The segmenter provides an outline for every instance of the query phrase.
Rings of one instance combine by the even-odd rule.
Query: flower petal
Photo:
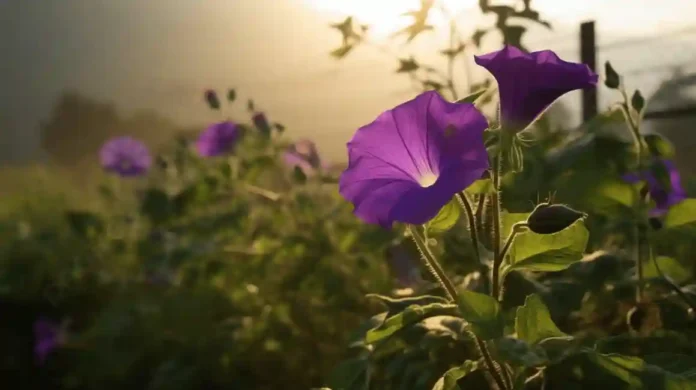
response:
[[[395,221],[413,224],[422,224],[433,218],[446,203],[458,192],[463,190],[480,177],[488,165],[488,158],[483,141],[483,133],[487,125],[485,118],[473,105],[448,103],[436,92],[426,92],[416,98],[382,114],[372,123],[359,129],[349,144],[349,166],[340,177],[339,192],[354,204],[356,215],[368,223],[380,224],[388,229]]]
[[[496,79],[500,95],[501,117],[503,128],[516,132],[523,130],[528,126],[545,110],[556,100],[567,92],[594,86],[598,80],[598,76],[584,64],[568,62],[561,59],[553,52],[548,50],[533,52],[528,54],[515,47],[507,45],[500,51],[481,56],[475,56],[475,62],[489,71]]]

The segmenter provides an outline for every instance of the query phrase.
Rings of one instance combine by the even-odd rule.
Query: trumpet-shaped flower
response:
[[[343,196],[354,204],[354,213],[365,222],[390,228],[394,222],[422,224],[433,218],[444,205],[457,193],[465,189],[480,177],[489,166],[487,154],[483,139],[483,133],[487,127],[486,118],[471,104],[448,103],[436,92],[430,91],[381,114],[373,122],[358,129],[348,145],[349,165],[340,177],[339,190]]]
[[[570,91],[594,87],[598,81],[598,77],[587,65],[569,62],[562,60],[552,51],[548,50],[526,53],[516,47],[507,45],[502,50],[480,56],[475,56],[475,62],[489,71],[495,78],[498,84],[500,103],[501,126],[507,131],[516,132],[524,130],[545,110],[558,98]]]

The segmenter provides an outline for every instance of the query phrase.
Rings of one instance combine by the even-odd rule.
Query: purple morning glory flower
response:
[[[303,139],[290,146],[283,155],[283,160],[288,167],[293,168],[298,167],[303,171],[305,175],[310,176],[317,172],[316,171],[325,167],[320,158],[315,144],[311,140]]]
[[[100,153],[100,157],[101,163],[105,170],[119,175],[125,177],[139,176],[144,174],[149,170],[153,160],[147,147],[142,142],[131,137],[118,137],[106,142],[102,147]]]
[[[475,62],[489,71],[497,79],[500,99],[501,124],[504,129],[515,132],[522,131],[532,123],[539,115],[561,96],[570,91],[592,87],[597,83],[598,77],[587,65],[563,61],[552,51],[548,50],[526,53],[514,46],[506,45],[502,50],[484,55],[475,57]]]
[[[488,156],[483,141],[483,133],[487,126],[486,118],[471,104],[461,104],[446,102],[435,90],[420,94],[415,98],[381,114],[374,122],[360,128],[348,144],[349,164],[341,176],[339,186],[340,193],[354,204],[354,213],[365,222],[390,228],[394,222],[422,224],[433,218],[444,205],[457,193],[465,189],[481,176],[488,167]]]
[[[221,155],[231,150],[238,139],[239,133],[238,127],[235,123],[228,121],[212,124],[205,130],[201,134],[195,144],[197,151],[201,156],[208,157],[212,157]]]
[[[652,172],[648,171],[638,174],[628,174],[622,177],[627,183],[636,183],[642,181],[646,182],[649,195],[651,199],[655,202],[656,206],[650,213],[650,216],[655,217],[665,214],[669,208],[687,198],[686,191],[682,188],[680,175],[676,167],[672,161],[663,159],[656,162],[663,164],[670,177],[671,189],[665,189]]]
[[[36,358],[40,364],[44,364],[49,354],[55,349],[63,343],[62,339],[60,329],[56,324],[44,318],[41,318],[34,323],[34,334],[35,338],[34,345],[34,353]]]

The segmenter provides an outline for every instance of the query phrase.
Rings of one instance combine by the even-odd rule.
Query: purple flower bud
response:
[[[271,126],[267,118],[264,113],[257,113],[253,115],[252,120],[256,128],[265,136],[269,136],[271,132]]]
[[[216,92],[210,89],[205,91],[204,96],[207,103],[210,108],[214,110],[219,110],[221,106],[220,101],[218,97]]]

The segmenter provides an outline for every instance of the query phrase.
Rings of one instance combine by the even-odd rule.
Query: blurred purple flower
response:
[[[305,175],[310,176],[314,175],[316,171],[321,170],[327,166],[321,162],[315,143],[307,139],[303,139],[288,147],[283,156],[284,163],[289,167],[293,169],[297,167],[303,171]]]
[[[339,186],[340,193],[355,205],[354,213],[367,223],[378,224],[385,228],[390,228],[394,222],[422,224],[433,218],[444,205],[457,193],[465,189],[481,176],[488,167],[488,156],[483,141],[483,133],[487,126],[486,118],[471,104],[448,103],[435,90],[420,94],[415,98],[381,114],[374,122],[360,128],[348,144],[349,166],[341,176]]]
[[[153,160],[147,147],[142,142],[131,137],[126,137],[112,138],[104,144],[100,151],[100,158],[102,166],[105,170],[119,175],[125,177],[139,176],[145,174],[151,167]]]
[[[680,175],[674,163],[669,160],[662,159],[655,162],[662,165],[667,172],[670,178],[671,188],[667,189],[660,182],[651,171],[646,171],[639,174],[632,173],[623,176],[624,181],[633,184],[641,181],[645,181],[647,185],[647,189],[651,199],[655,202],[656,207],[650,211],[650,216],[655,217],[663,215],[668,211],[670,207],[678,203],[687,198],[686,191],[682,188]]]
[[[259,112],[252,115],[252,120],[255,126],[262,134],[266,135],[270,135],[271,130],[271,126],[265,114],[260,112]]]
[[[598,82],[598,75],[591,71],[587,65],[563,61],[552,51],[548,50],[533,52],[528,54],[513,46],[506,45],[502,50],[480,56],[475,56],[475,62],[489,71],[497,79],[500,99],[501,126],[506,130],[514,132],[522,131],[527,127],[558,98],[570,91],[592,87]]]
[[[63,339],[60,327],[50,320],[43,318],[41,318],[34,322],[34,354],[39,364],[43,365],[51,352],[63,343]]]
[[[238,126],[234,123],[229,121],[225,121],[211,125],[201,133],[195,144],[198,154],[204,157],[212,157],[221,155],[231,150],[234,146],[238,138],[239,134]]]

